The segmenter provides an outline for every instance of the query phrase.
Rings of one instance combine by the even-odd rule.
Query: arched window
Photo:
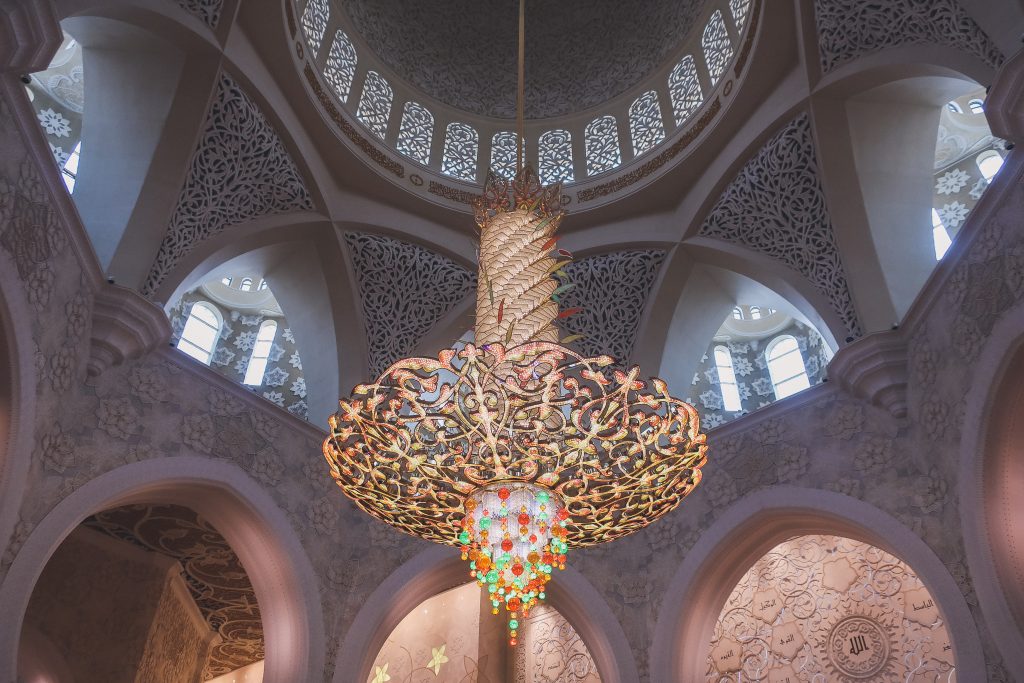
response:
[[[638,156],[661,142],[665,136],[664,125],[661,114],[657,91],[652,90],[640,95],[631,105],[629,109],[629,119],[634,155]]]
[[[539,177],[542,184],[549,185],[559,182],[572,182],[574,178],[571,136],[568,130],[557,129],[548,131],[541,135],[538,142],[539,165]]]
[[[991,182],[1003,165],[1003,159],[998,153],[993,150],[988,150],[977,155],[976,162],[978,167],[986,181]]]
[[[327,0],[309,0],[301,17],[301,24],[307,41],[313,53],[318,55],[329,19],[329,9]]]
[[[274,320],[266,320],[260,326],[256,341],[253,347],[249,362],[245,373],[244,384],[252,386],[258,386],[262,384],[273,342],[279,325]]]
[[[933,238],[936,260],[941,260],[951,244],[951,240],[949,236],[948,232],[942,222],[937,210],[933,208],[931,212],[932,216]]]
[[[324,70],[326,80],[336,95],[342,102],[346,102],[354,79],[357,62],[357,51],[345,32],[339,29],[336,33]]]
[[[788,335],[784,335],[773,340],[766,349],[766,359],[776,398],[781,399],[808,388],[810,386],[804,362],[796,339]]]
[[[409,101],[404,105],[402,118],[396,145],[398,151],[423,164],[428,164],[434,128],[434,117],[425,107],[415,102]]]
[[[685,55],[669,74],[668,85],[676,125],[680,125],[695,111],[699,108],[703,100],[703,96],[697,74],[694,58],[690,55]]]
[[[447,125],[441,171],[445,174],[458,179],[469,181],[475,181],[477,174],[477,163],[479,140],[477,131],[471,126],[464,123],[454,122]]]
[[[514,178],[516,171],[517,136],[514,132],[506,131],[495,133],[492,137],[490,166],[492,171],[499,176],[506,178]]]
[[[949,101],[946,106],[949,111],[955,114],[962,114],[963,110],[958,103],[954,101]]]
[[[732,412],[739,412],[742,408],[730,351],[726,346],[716,346],[714,350],[714,356],[725,410]]]
[[[209,365],[219,337],[221,328],[221,317],[212,306],[203,302],[196,302],[192,306],[176,347],[188,355],[205,364]]]
[[[76,145],[66,161],[62,167],[62,176],[69,193],[73,193],[75,187],[80,157],[81,140]]]
[[[760,308],[757,306],[751,306],[749,309],[750,318],[753,320],[759,320],[762,316]]]
[[[393,98],[393,90],[386,80],[375,71],[368,71],[356,116],[367,128],[381,139],[385,137],[391,110]]]
[[[743,320],[743,312],[738,306],[733,308],[732,315],[733,319],[739,320]]]
[[[984,104],[983,100],[979,99],[973,99],[968,102],[968,106],[970,110],[973,114],[984,114]]]
[[[621,154],[616,117],[610,115],[606,115],[597,118],[590,122],[585,129],[584,135],[587,170],[588,175],[595,175],[618,167],[621,163]]]
[[[716,84],[724,73],[733,56],[733,50],[721,11],[715,10],[703,32],[702,43],[704,54],[712,84]]]
[[[261,280],[258,287],[258,291],[262,291],[268,289],[268,284],[266,280],[265,279],[261,279]]]
[[[750,0],[730,0],[729,7],[736,26],[738,30],[742,30],[749,14],[750,4]]]
[[[230,277],[226,277],[222,278],[221,283],[226,286],[230,286],[232,284],[233,278],[229,276]]]
[[[241,282],[239,288],[242,291],[247,292],[251,291],[253,286],[253,282],[252,278],[245,277]]]

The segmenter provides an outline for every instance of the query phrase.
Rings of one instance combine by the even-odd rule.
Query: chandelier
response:
[[[639,530],[674,509],[700,482],[707,448],[694,407],[672,396],[661,379],[640,380],[638,368],[620,369],[611,356],[585,357],[567,346],[571,339],[560,339],[559,321],[575,311],[560,311],[558,300],[565,287],[555,279],[572,255],[557,247],[555,233],[562,219],[560,185],[543,186],[530,168],[522,164],[524,11],[520,0],[517,176],[509,180],[489,172],[483,194],[473,205],[481,237],[474,342],[441,351],[436,358],[406,358],[395,363],[372,383],[358,385],[330,419],[330,433],[322,448],[333,478],[361,510],[407,534],[460,548],[471,574],[488,594],[494,613],[508,612],[509,643],[516,645],[520,622],[544,596],[554,568],[564,569],[568,550],[607,542]]]

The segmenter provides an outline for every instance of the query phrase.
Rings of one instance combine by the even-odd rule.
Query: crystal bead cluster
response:
[[[541,487],[520,483],[488,485],[466,499],[463,527],[459,535],[463,558],[471,560],[471,574],[488,593],[495,615],[504,606],[509,615],[509,641],[512,646],[517,642],[519,619],[528,617],[529,610],[545,597],[545,585],[550,579],[554,566],[564,570],[569,512],[557,495]]]

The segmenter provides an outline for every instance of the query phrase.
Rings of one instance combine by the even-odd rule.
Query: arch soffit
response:
[[[871,544],[902,559],[917,573],[934,598],[950,631],[959,678],[966,682],[984,682],[986,666],[976,625],[956,582],[926,543],[890,515],[863,501],[828,491],[790,486],[781,486],[751,494],[735,503],[706,531],[672,578],[664,595],[665,604],[688,606],[683,610],[661,609],[651,651],[650,671],[652,680],[702,680],[705,671],[707,650],[719,613],[733,587],[755,561],[784,539],[807,534],[836,534]],[[698,647],[682,647],[687,643],[698,643]]]
[[[21,627],[33,588],[50,557],[67,536],[89,515],[117,506],[136,503],[179,504],[195,510],[218,529],[238,555],[252,581],[263,616],[267,662],[265,682],[311,680],[323,667],[325,652],[324,624],[316,574],[284,512],[274,503],[269,494],[235,465],[195,456],[180,456],[128,464],[96,477],[59,503],[35,528],[18,553],[0,589],[0,610],[15,617],[0,633],[0,661],[6,662],[0,671],[7,679],[14,680]]]
[[[60,21],[74,17],[93,17],[117,20],[154,33],[182,48],[192,51],[206,52],[212,55],[220,52],[220,47],[212,31],[201,21],[189,13],[176,3],[169,3],[162,0],[54,0],[56,12]]]
[[[1024,671],[1024,634],[1017,622],[1002,585],[993,550],[996,530],[990,528],[991,513],[999,502],[988,498],[984,472],[996,455],[1000,435],[995,432],[1000,411],[1000,398],[1011,391],[1012,378],[1007,375],[1014,365],[1019,365],[1024,342],[1021,330],[1024,326],[1024,309],[1018,307],[997,323],[972,369],[972,383],[967,393],[959,460],[958,492],[967,563],[987,626],[1008,670]]]
[[[402,619],[426,598],[465,583],[469,580],[466,565],[452,548],[432,546],[417,554],[389,575],[371,594],[354,618],[338,652],[333,683],[363,683],[370,675],[374,659],[389,635]],[[548,602],[564,616],[579,634],[594,658],[603,683],[622,683],[639,679],[632,651],[621,626],[604,599],[583,575],[569,566],[555,575],[548,589]]]

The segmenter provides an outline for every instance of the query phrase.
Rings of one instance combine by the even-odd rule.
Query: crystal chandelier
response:
[[[474,344],[442,350],[436,358],[406,358],[392,365],[374,383],[359,385],[330,420],[331,433],[322,446],[333,478],[360,509],[405,533],[460,548],[473,576],[487,592],[496,615],[503,607],[508,614],[510,644],[516,645],[519,623],[544,596],[554,567],[564,569],[567,550],[606,542],[639,530],[675,508],[700,482],[707,448],[694,407],[671,396],[662,379],[640,380],[638,367],[620,370],[611,356],[584,357],[559,340],[558,321],[574,311],[559,311],[558,296],[565,288],[554,277],[572,257],[557,248],[555,234],[562,218],[560,186],[543,186],[529,167],[522,166],[523,4],[520,0],[518,173],[510,181],[491,174],[473,209],[480,232],[479,271]]]

